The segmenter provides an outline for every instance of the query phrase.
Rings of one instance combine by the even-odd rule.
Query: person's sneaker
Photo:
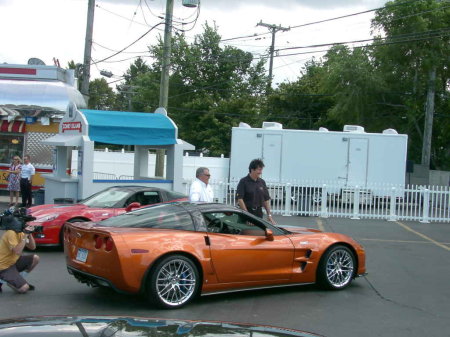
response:
[[[34,291],[35,290],[35,286],[31,284],[28,283],[29,289],[29,291]]]

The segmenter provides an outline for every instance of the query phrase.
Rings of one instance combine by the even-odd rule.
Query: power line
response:
[[[445,34],[443,35],[435,36],[409,40],[400,41],[396,41],[379,43],[375,43],[371,45],[356,46],[352,47],[353,49],[366,48],[371,48],[379,46],[396,44],[400,44],[413,42],[417,42],[427,40],[433,38],[440,38],[449,36],[449,34]],[[329,51],[331,49],[326,49],[324,50],[318,50],[314,51],[304,52],[276,55],[273,57],[282,57],[300,55],[310,54],[321,53],[325,53]]]
[[[135,56],[129,57],[124,59],[112,61],[104,61],[101,63],[118,63],[130,60],[134,60],[133,59],[146,57],[149,58],[153,58],[153,56],[145,55],[137,55]]]
[[[313,25],[336,20],[363,14],[379,10],[384,8],[405,5],[413,2],[422,1],[420,0],[410,0],[400,3],[396,4],[392,4],[388,6],[372,9],[360,12],[353,13],[342,16],[322,20],[294,26],[290,26],[291,29],[299,28],[301,27]],[[261,36],[271,34],[269,33],[259,33],[261,34],[254,33],[256,34],[235,37],[224,39],[221,40],[221,42],[229,41],[243,38],[247,38]]]
[[[368,41],[375,42],[370,45],[356,46],[352,47],[353,49],[362,48],[370,48],[378,46],[394,44],[398,44],[421,41],[427,40],[433,38],[446,37],[449,28],[433,31],[429,31],[417,33],[411,33],[388,37],[383,39],[386,42],[377,42],[381,40],[378,38],[348,41],[344,42],[335,42],[315,45],[291,47],[277,49],[276,53],[285,50],[298,49],[317,48],[323,46],[329,46],[342,45],[354,43],[370,42]],[[273,57],[282,57],[311,54],[322,53],[327,53],[330,49],[323,49],[321,50],[316,50],[296,53],[282,54],[277,54]],[[252,61],[256,61],[267,58],[268,54],[245,52],[252,54],[253,57]],[[116,61],[111,61],[108,63],[117,63],[133,59],[139,57],[150,57],[154,58],[154,56],[142,54]],[[219,63],[237,63],[239,62],[244,58],[236,57],[223,59]],[[104,62],[104,60],[93,62],[93,64]],[[435,33],[434,35],[424,36],[425,34]],[[114,56],[122,52],[121,51],[117,51]],[[111,56],[106,59],[113,57]],[[167,65],[172,66],[173,64]],[[301,61],[296,61],[296,63]]]
[[[107,57],[92,63],[90,64],[96,64],[102,62],[115,56],[122,52],[136,43],[144,37],[153,30],[153,29],[162,24],[164,24],[164,22],[159,22],[153,26],[147,31],[137,39],[130,44],[125,47],[117,52]]]
[[[289,47],[277,49],[276,51],[299,49],[314,48],[327,46],[334,45],[338,45],[354,43],[371,42],[377,41],[379,38],[375,37],[370,39],[355,40],[343,42],[337,42],[329,43],[304,46]],[[442,29],[436,30],[432,30],[421,32],[417,32],[401,34],[382,38],[386,40],[391,39],[400,39],[410,37],[419,37],[428,34],[439,33],[447,31],[450,29],[450,26]]]
[[[113,52],[118,52],[118,51],[105,46],[98,43],[94,41],[93,40],[93,44],[94,44],[100,47]],[[133,52],[131,51],[127,52],[125,51],[122,53],[127,54],[144,54],[149,52],[148,50],[146,51],[135,51]]]
[[[132,21],[130,22],[134,23],[147,27],[151,27],[147,24],[141,23],[142,22],[135,21],[131,19],[117,13],[111,11],[107,9],[100,6],[101,5],[96,4],[96,7],[115,16],[119,17],[127,21]],[[158,30],[160,30],[159,28]]]

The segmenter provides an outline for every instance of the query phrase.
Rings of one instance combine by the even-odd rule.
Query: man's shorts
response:
[[[20,288],[28,282],[20,275],[20,272],[30,268],[33,262],[33,255],[25,255],[20,257],[15,264],[8,268],[0,271],[0,279],[1,279],[11,285],[17,289]]]

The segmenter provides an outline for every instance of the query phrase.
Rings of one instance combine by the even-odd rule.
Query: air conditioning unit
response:
[[[345,125],[343,131],[346,132],[361,133],[365,133],[364,127],[356,125]]]
[[[393,134],[397,135],[399,133],[394,129],[391,128],[383,130],[382,134]]]
[[[242,122],[239,123],[239,128],[251,128],[251,126],[249,124]]]
[[[275,122],[263,122],[262,128],[265,129],[274,129],[279,130],[283,129],[282,124]]]

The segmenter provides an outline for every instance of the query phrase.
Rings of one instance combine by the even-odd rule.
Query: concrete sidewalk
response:
[[[0,213],[1,213],[8,208],[10,203],[10,199],[9,195],[0,195]],[[21,201],[21,197],[19,197],[19,204]]]

